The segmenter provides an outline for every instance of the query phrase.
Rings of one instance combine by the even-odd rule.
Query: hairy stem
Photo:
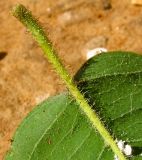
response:
[[[104,126],[104,124],[102,123],[97,115],[94,110],[92,110],[88,103],[85,99],[83,95],[82,95],[73,81],[67,70],[65,68],[58,57],[55,50],[53,48],[52,44],[48,38],[47,37],[42,28],[38,23],[37,21],[32,15],[23,5],[19,4],[20,5],[17,5],[13,8],[12,13],[18,20],[22,22],[33,36],[43,50],[45,55],[49,61],[53,66],[62,79],[63,79],[71,93],[76,100],[80,105],[81,110],[85,113],[88,118],[92,123],[95,128],[96,128],[103,138],[107,144],[108,145],[110,146],[114,153],[118,156],[119,160],[126,160],[125,156],[123,154],[119,149],[117,145],[114,140]]]

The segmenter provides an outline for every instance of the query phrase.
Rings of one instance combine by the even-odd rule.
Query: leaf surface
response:
[[[92,106],[98,113],[106,125],[106,126],[115,137],[119,140],[125,141],[133,147],[136,148],[137,146],[142,153],[142,56],[129,52],[111,52],[105,54],[96,56],[83,65],[83,66],[78,72],[75,77],[75,79],[81,91]]]
[[[17,130],[13,140],[13,143],[10,151],[5,158],[7,160],[53,160],[57,159],[62,160],[114,160],[114,155],[109,147],[105,143],[98,133],[98,132],[93,129],[89,121],[86,117],[80,110],[78,104],[66,93],[49,99],[38,106],[30,113]],[[142,148],[142,107],[142,56],[131,53],[123,52],[115,52],[113,53],[107,53],[96,56],[88,61],[83,66],[78,72],[74,78],[79,88],[88,100],[90,104],[96,111],[112,135],[119,140],[124,140],[133,147],[133,152],[134,156],[129,158],[138,160],[142,159],[140,155]]]
[[[96,159],[100,154],[105,145],[102,139],[98,133],[96,133],[94,129],[88,123],[86,119],[83,114],[79,110],[79,106],[73,101],[71,99],[67,94],[61,94],[46,101],[36,107],[22,123],[18,129],[13,140],[13,144],[11,150],[8,155],[6,159],[9,160],[40,160],[38,159],[47,160],[52,160],[59,159],[63,160],[76,159],[83,159],[81,158],[90,159]],[[97,145],[97,148],[93,147]]]

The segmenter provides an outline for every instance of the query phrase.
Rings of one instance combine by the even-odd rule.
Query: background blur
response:
[[[44,57],[41,50],[22,25],[10,14],[10,10],[14,4],[21,3],[28,7],[38,19],[44,27],[45,30],[48,34],[60,56],[71,74],[73,75],[86,60],[87,51],[99,47],[104,47],[110,50],[121,50],[132,51],[142,53],[142,5],[134,5],[131,0],[62,0],[0,0],[0,158],[2,160],[4,155],[9,148],[11,142],[11,138],[15,130],[21,121],[34,106],[43,100],[64,90],[65,86],[55,73],[50,65]]]

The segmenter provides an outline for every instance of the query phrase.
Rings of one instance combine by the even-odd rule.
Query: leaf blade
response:
[[[142,133],[142,77],[142,56],[130,52],[108,52],[108,53],[101,55],[96,56],[86,63],[84,65],[75,76],[75,79],[81,92],[84,93],[86,98],[89,102],[95,109],[107,125],[107,126],[115,137],[120,140],[124,140],[134,147],[140,147],[142,153],[142,141],[141,137]],[[117,59],[119,63],[116,63]]]
[[[114,160],[114,155],[110,149],[106,145],[98,133],[93,130],[92,127],[84,115],[79,109],[79,107],[75,101],[67,94],[63,94],[50,99],[40,105],[40,107],[36,107],[25,121],[21,124],[21,130],[18,130],[13,144],[13,149],[10,154],[6,158],[6,160],[35,160],[39,159],[48,160],[58,159],[67,160],[78,160],[82,159],[91,160],[95,159],[108,160]],[[113,56],[112,52],[109,59],[109,53],[94,58],[87,62],[87,66],[83,66],[75,77],[76,82],[81,90],[85,95],[91,105],[95,108],[107,127],[115,138],[124,140],[131,144],[134,147],[140,149],[142,145],[141,142],[137,141],[141,136],[142,131],[140,127],[141,125],[141,101],[140,97],[142,97],[141,90],[141,82],[142,78],[141,72],[142,60],[141,56],[127,53],[120,53],[116,52]],[[123,66],[126,73],[129,72],[129,74],[125,75],[121,67],[117,70],[118,74],[115,73],[116,67],[112,67],[116,64],[116,57],[120,60],[124,62]],[[134,110],[129,116],[126,115],[131,109],[130,95],[135,97],[135,104],[133,100]],[[109,63],[114,62],[108,66],[112,69],[108,69],[109,75],[103,74],[105,69],[104,60]],[[137,125],[137,130],[133,132],[133,125],[127,128],[128,124],[136,121],[140,121]],[[36,141],[31,138],[35,133],[40,131],[41,136],[37,135]],[[139,159],[142,157],[137,154],[135,156],[129,159]],[[137,62],[138,62],[132,70],[131,62],[133,64]],[[25,141],[26,145],[24,143],[19,146],[20,141]],[[130,64],[126,63],[128,57],[132,60],[128,60]],[[21,133],[26,129],[29,133]],[[97,72],[92,69],[99,68]],[[124,74],[120,74],[120,69],[122,70]],[[111,103],[115,101],[115,102],[110,108]],[[22,150],[21,154],[19,151],[20,147]],[[42,126],[43,128],[38,128],[38,126]],[[141,73],[137,73],[139,69]],[[123,130],[125,134],[121,134]],[[23,136],[20,140],[19,136]],[[130,94],[136,92],[136,94]],[[137,134],[137,137],[133,137]],[[100,71],[100,66],[102,66]],[[137,115],[134,113],[137,112]]]
[[[43,103],[39,106],[34,109],[29,116],[25,119],[20,127],[17,131],[11,152],[7,155],[6,160],[26,160],[47,159],[53,160],[58,158],[63,160],[70,159],[76,159],[77,157],[82,160],[82,157],[86,157],[87,160],[92,159],[91,157],[96,158],[99,152],[104,145],[104,143],[102,139],[98,133],[95,133],[94,129],[92,129],[90,125],[84,116],[79,110],[78,105],[67,96],[69,95],[62,95],[64,94],[51,98],[46,102]],[[55,105],[58,106],[58,114],[61,114],[61,111],[64,111],[62,116],[58,117],[58,121],[51,120],[55,122],[48,131],[47,128],[49,128],[49,125],[43,127],[45,131],[44,132],[42,128],[36,127],[40,125],[33,126],[32,123],[37,120],[38,120],[41,125],[45,124],[42,122],[47,122],[50,120],[46,117],[48,112],[53,114],[55,120],[57,112],[55,109]],[[32,135],[37,138],[35,141],[30,139]],[[37,134],[37,135],[32,133],[38,133],[41,128],[42,130],[40,131],[41,135]],[[98,146],[97,149],[94,148],[95,142]],[[26,142],[23,145],[21,142],[22,141]],[[84,154],[81,152],[83,147]],[[38,119],[39,115],[40,113],[40,120]],[[22,132],[26,130],[26,134]],[[88,142],[92,142],[93,140],[93,144]],[[66,149],[65,146],[69,146]],[[19,147],[19,142],[21,145]],[[52,113],[56,112],[55,114]],[[75,120],[72,122],[73,119]],[[26,123],[26,128],[25,126]],[[73,117],[74,114],[74,118]]]

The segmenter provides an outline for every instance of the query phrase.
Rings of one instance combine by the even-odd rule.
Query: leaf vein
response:
[[[31,159],[34,152],[36,148],[46,133],[54,124],[57,120],[64,112],[67,106],[67,104],[65,108],[63,108],[65,109],[60,112],[59,113],[56,117],[55,119],[51,124],[45,131],[41,136],[37,142],[35,144],[31,153],[30,155],[29,153],[29,157],[28,160],[30,160]]]
[[[80,144],[72,154],[67,160],[70,160],[77,152],[82,146],[90,136],[91,134],[92,129],[89,133],[90,134],[86,134],[88,135],[83,139],[82,143],[80,143]]]

